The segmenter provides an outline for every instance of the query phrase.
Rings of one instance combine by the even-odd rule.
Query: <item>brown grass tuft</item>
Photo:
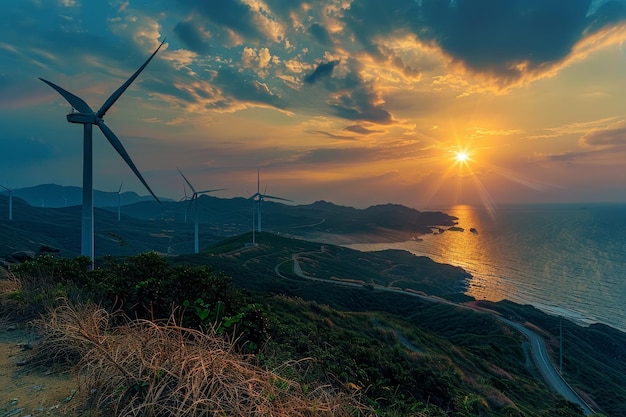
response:
[[[212,332],[205,333],[177,325],[173,319],[166,323],[156,323],[144,320],[121,321],[119,316],[91,305],[71,305],[65,302],[36,323],[43,337],[36,356],[40,359],[76,363],[84,397],[91,396],[92,404],[107,415],[140,416],[329,416],[375,415],[372,411],[358,402],[354,396],[340,392],[329,386],[320,386],[312,389],[252,364],[252,357],[239,354],[235,351],[235,344]]]

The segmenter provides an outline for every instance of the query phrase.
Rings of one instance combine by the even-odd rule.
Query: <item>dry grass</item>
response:
[[[179,326],[173,321],[160,324],[143,320],[127,320],[120,325],[120,318],[94,306],[86,305],[72,306],[66,302],[36,323],[43,337],[37,352],[37,358],[64,362],[75,361],[81,383],[83,398],[106,415],[129,416],[357,416],[374,415],[372,411],[358,402],[354,396],[339,392],[328,386],[309,388],[254,365],[251,357],[238,354],[234,349],[234,343],[214,334],[208,334]]]

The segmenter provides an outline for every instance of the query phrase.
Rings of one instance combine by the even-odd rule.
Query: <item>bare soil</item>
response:
[[[76,410],[78,405],[75,397],[78,387],[78,381],[67,374],[39,367],[35,367],[28,363],[29,355],[29,347],[36,342],[37,335],[27,329],[18,328],[14,325],[0,326],[0,417],[50,416],[79,416]]]

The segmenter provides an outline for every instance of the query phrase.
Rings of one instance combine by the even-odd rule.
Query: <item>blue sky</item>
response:
[[[455,0],[350,1],[346,0],[169,0],[147,1],[7,0],[0,4],[0,184],[16,188],[51,182],[64,185],[81,185],[82,127],[64,120],[70,106],[38,77],[48,79],[86,100],[95,110],[167,38],[162,50],[104,118],[116,134],[156,194],[177,199],[184,193],[178,166],[198,188],[228,188],[220,197],[248,196],[256,191],[256,168],[261,168],[261,185],[268,193],[306,204],[321,199],[358,207],[391,202],[419,208],[460,203],[495,205],[516,202],[626,201],[625,161],[626,157],[626,3],[621,0]],[[123,180],[126,189],[148,194],[99,131],[94,135],[94,187],[115,192]],[[461,164],[454,156],[463,149],[470,158]]]

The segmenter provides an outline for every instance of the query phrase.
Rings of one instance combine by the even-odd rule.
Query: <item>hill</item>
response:
[[[265,201],[263,205],[263,228],[286,235],[321,241],[357,241],[366,242],[388,240],[404,240],[423,233],[430,233],[430,226],[454,225],[454,218],[439,212],[423,212],[397,205],[376,206],[363,210],[340,206],[325,202],[293,206]],[[149,250],[170,255],[175,255],[193,252],[193,234],[194,210],[190,210],[188,202],[164,201],[160,204],[152,200],[148,200],[122,206],[121,221],[117,220],[117,207],[95,208],[95,244],[96,256],[137,254]],[[13,202],[13,220],[8,222],[8,196],[0,194],[0,228],[4,232],[0,242],[0,258],[18,250],[36,251],[43,245],[57,247],[63,256],[74,256],[80,253],[80,226],[81,206],[72,206],[55,208],[34,206],[14,195]],[[226,237],[240,234],[250,230],[252,223],[252,201],[242,198],[223,199],[210,196],[201,196],[198,200],[200,235],[200,247],[205,248]],[[42,186],[48,192],[56,191],[59,186]]]
[[[329,348],[346,340],[369,344],[373,350],[396,354],[398,349],[410,355],[422,351],[424,337],[432,336],[451,345],[435,352],[446,356],[461,377],[456,388],[469,389],[477,379],[483,382],[479,385],[507,404],[513,404],[526,415],[560,415],[554,410],[568,406],[545,386],[538,371],[531,363],[527,344],[518,334],[493,318],[493,313],[498,312],[521,323],[525,323],[544,337],[553,363],[559,364],[559,318],[548,315],[530,306],[522,306],[507,302],[474,302],[462,294],[467,274],[459,269],[400,251],[360,252],[341,247],[262,233],[258,238],[259,245],[244,247],[252,236],[248,234],[227,239],[196,256],[181,256],[173,259],[175,264],[206,264],[233,277],[233,281],[237,286],[265,295],[264,301],[275,308],[274,303],[279,299],[287,310],[276,314],[292,319],[295,327],[283,334],[284,339],[273,336],[282,349],[299,350],[302,357],[317,357],[320,342]],[[611,417],[626,414],[626,356],[624,350],[626,335],[607,326],[595,325],[585,328],[563,319],[566,351],[563,372],[569,382],[589,404]],[[352,363],[366,368],[377,376],[381,365],[391,359],[368,350]],[[422,301],[412,294],[425,293],[479,307],[475,310]],[[323,279],[315,282],[298,278],[293,269],[294,255],[307,275]],[[381,332],[396,346],[381,347],[382,335],[361,334]],[[337,318],[360,320],[360,324],[340,325]],[[404,290],[393,292],[378,291],[368,284]],[[493,408],[495,399],[485,399],[485,392],[473,391]],[[352,287],[335,285],[337,279],[360,284]],[[467,415],[519,415],[505,413],[506,406],[493,413]],[[301,310],[297,317],[291,317],[290,309]],[[311,329],[311,318],[315,318],[313,331],[299,329]],[[372,361],[369,368],[362,364],[363,360]],[[380,324],[382,320],[391,320],[388,324]],[[555,407],[550,413],[544,407]],[[333,363],[324,363],[334,370]],[[462,367],[459,362],[468,361]],[[582,415],[580,411],[570,415]]]
[[[248,233],[223,239],[198,255],[183,255],[165,258],[176,271],[185,292],[199,295],[198,280],[188,289],[191,268],[209,266],[212,272],[232,277],[233,286],[246,292],[249,305],[262,306],[267,318],[269,337],[257,362],[274,370],[286,361],[306,364],[306,369],[298,377],[303,385],[316,381],[355,390],[383,416],[554,416],[583,416],[582,411],[548,388],[530,359],[530,350],[521,335],[495,318],[495,310],[532,328],[547,340],[553,362],[558,362],[557,320],[530,307],[506,303],[473,302],[461,294],[467,274],[459,269],[399,251],[364,253],[336,246],[263,232],[256,235],[257,245],[249,245],[252,235]],[[626,335],[603,326],[583,328],[564,320],[564,331],[569,341],[564,371],[569,381],[587,401],[610,416],[623,416],[626,373],[623,348],[626,344]],[[161,285],[156,270],[143,260],[131,267],[119,266],[116,270],[136,273],[137,283],[121,277],[124,289],[146,295],[162,293],[154,285]],[[422,292],[467,304],[453,305],[417,297]],[[294,257],[307,275],[317,279],[302,279],[294,271]],[[106,288],[100,280],[108,275],[100,273],[97,288]],[[136,269],[139,265],[152,271],[147,275]],[[61,291],[57,283],[53,291]]]
[[[82,205],[82,188],[74,186],[64,186],[51,183],[52,184],[43,184],[31,187],[19,188],[12,191],[14,197],[20,198],[32,206],[37,207],[57,208]],[[112,191],[108,192],[99,190],[94,190],[94,207],[117,207],[118,203],[118,195],[117,191]],[[136,203],[142,201],[153,201],[152,196],[140,196],[134,192],[125,191],[120,193],[120,201],[122,205],[126,205]],[[8,196],[8,192],[3,190],[2,194]],[[166,201],[172,201],[169,199],[163,199]]]

